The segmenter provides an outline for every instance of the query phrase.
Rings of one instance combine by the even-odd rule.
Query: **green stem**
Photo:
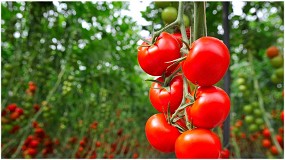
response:
[[[155,32],[154,35],[152,39],[152,45],[155,41],[157,36],[158,37],[161,33],[162,32],[168,29],[173,27],[178,24],[184,23],[183,18],[183,2],[179,1],[178,11],[178,15],[175,21],[168,25],[167,25],[158,31]],[[182,18],[182,22],[181,20]]]
[[[275,135],[274,130],[268,118],[265,114],[266,112],[264,106],[263,96],[259,86],[259,82],[258,82],[254,68],[253,61],[253,56],[250,51],[248,55],[248,56],[251,69],[251,73],[253,78],[254,88],[258,97],[259,106],[263,114],[262,114],[266,125],[268,128],[269,129],[272,141],[276,147],[279,155],[283,155],[283,151],[278,142],[276,138],[276,133]]]
[[[203,36],[205,36],[204,29],[205,31],[205,7],[204,3],[206,2],[194,2],[194,41],[198,39]]]

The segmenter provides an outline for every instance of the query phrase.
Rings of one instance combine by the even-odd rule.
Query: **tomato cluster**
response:
[[[283,82],[284,75],[283,60],[284,62],[283,56],[279,53],[279,49],[275,46],[270,46],[272,47],[267,48],[266,53],[267,57],[270,59],[270,63],[275,69],[274,73],[271,76],[271,80],[274,84],[278,84]]]
[[[138,48],[138,62],[141,68],[148,74],[154,76],[161,76],[153,80],[149,93],[149,98],[152,105],[159,113],[152,116],[147,120],[145,128],[146,136],[150,144],[156,149],[164,153],[175,152],[177,158],[217,158],[221,157],[222,146],[218,136],[210,130],[222,124],[227,117],[230,111],[230,99],[226,92],[220,88],[213,85],[220,81],[229,67],[230,59],[229,51],[223,42],[213,37],[203,37],[197,40],[192,44],[188,54],[185,55],[180,53],[180,49],[183,45],[180,37],[163,31],[156,39],[153,44],[145,42]],[[190,84],[195,85],[195,88],[191,93]],[[180,62],[182,56],[185,60]]]

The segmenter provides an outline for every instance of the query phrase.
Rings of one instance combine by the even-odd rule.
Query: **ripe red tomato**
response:
[[[161,33],[161,34],[153,45],[146,47],[143,45],[148,45],[144,42],[138,49],[138,60],[139,64],[144,71],[148,74],[152,75],[153,76],[161,76],[167,69],[171,64],[172,63],[165,63],[180,58],[180,45],[176,38],[171,35],[171,34],[164,32]],[[167,70],[173,70],[178,65],[174,65]]]
[[[268,139],[263,139],[262,142],[263,147],[268,148],[271,146],[271,141]]]
[[[193,105],[188,108],[187,111],[188,118],[191,122],[192,120],[193,125],[199,128],[203,128],[210,129],[215,127],[221,124],[227,117],[229,113],[230,109],[230,100],[226,92],[221,89],[221,88],[213,86],[209,86],[211,87],[199,87],[197,90],[196,95],[196,99]]]
[[[37,140],[31,140],[30,144],[29,142],[29,147],[31,148],[35,148],[39,145],[39,141]]]
[[[277,136],[275,137],[280,145],[281,146],[285,145],[284,144],[283,137],[279,135],[275,135]]]
[[[273,155],[278,155],[278,151],[276,146],[271,146],[270,150]]]
[[[271,136],[269,129],[267,128],[265,128],[262,133],[264,137],[269,138],[270,138],[270,134]]]
[[[180,45],[181,48],[183,45],[182,38],[182,34],[179,32],[174,33],[172,34],[178,41]],[[191,34],[190,28],[188,28],[186,29],[186,33],[188,40],[190,38],[190,34]]]
[[[267,57],[271,59],[271,58],[275,57],[279,54],[279,50],[276,46],[272,46],[268,48],[267,47],[266,53]]]
[[[176,139],[179,137],[180,133],[177,128],[169,124],[168,123],[162,113],[159,113],[152,116],[147,120],[145,128],[146,136],[150,144],[156,149],[162,152],[174,152],[174,148]]]
[[[188,159],[192,158],[197,159],[202,158],[206,159],[211,158],[219,158],[220,156],[221,148],[221,144],[218,136],[214,133],[209,130],[200,128],[201,129],[197,128],[198,129],[189,130],[181,134],[176,141],[175,146],[175,153],[177,158],[182,159],[186,158]]]
[[[216,38],[212,37],[202,37],[194,42],[184,63],[182,69],[187,79],[188,79],[194,84],[201,86],[210,86],[218,82],[224,75],[227,70],[230,63],[230,56],[229,51],[225,44],[220,40]]]
[[[230,155],[230,151],[226,148],[222,150],[221,153],[221,158],[224,159],[229,159]]]
[[[175,76],[170,82],[168,87],[167,85],[164,89],[159,83],[153,82],[149,91],[149,95],[150,101],[153,106],[156,110],[160,112],[165,113],[167,112],[168,105],[169,105],[171,114],[172,113],[176,112],[175,111],[179,106],[182,100],[183,96],[183,80],[182,76]],[[161,82],[163,82],[163,78],[161,77],[160,76],[157,80]]]
[[[16,110],[17,106],[17,105],[13,103],[13,104],[8,105],[7,107],[10,112],[14,112]]]

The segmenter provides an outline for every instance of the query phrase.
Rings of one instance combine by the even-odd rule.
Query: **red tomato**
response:
[[[179,137],[180,133],[177,128],[169,124],[168,123],[162,113],[159,113],[152,116],[147,120],[145,128],[146,136],[150,144],[156,149],[162,152],[174,152],[174,148],[176,139]]]
[[[16,110],[17,106],[17,105],[13,103],[13,104],[8,105],[7,107],[10,112],[14,112]]]
[[[267,128],[265,128],[262,133],[264,137],[269,138],[270,138],[270,134],[271,136],[269,129]]]
[[[270,150],[273,155],[278,155],[278,151],[276,146],[271,146]]]
[[[149,95],[150,101],[154,108],[160,112],[162,112],[166,113],[167,111],[168,106],[169,104],[171,114],[172,113],[176,112],[175,111],[179,106],[182,100],[183,96],[183,80],[182,76],[177,76],[172,79],[167,87],[163,88],[159,83],[153,82],[149,91]],[[164,82],[162,77],[159,77],[157,80],[161,82]]]
[[[31,148],[35,148],[39,145],[39,141],[37,140],[31,140],[30,144],[29,142],[29,147]]]
[[[189,130],[181,134],[176,141],[175,146],[175,151],[176,157],[180,159],[185,158],[192,158],[197,159],[202,158],[206,159],[211,158],[219,158],[220,156],[221,148],[221,144],[218,136],[214,133],[209,130],[200,128],[201,129],[197,128],[198,129]]]
[[[213,86],[209,86],[211,87],[199,87],[197,90],[196,95],[196,99],[193,105],[187,109],[188,120],[192,121],[193,125],[199,128],[203,128],[210,129],[215,127],[221,124],[227,117],[229,113],[230,109],[230,100],[226,92],[221,89],[221,88]]]
[[[263,139],[262,142],[263,147],[268,148],[271,146],[271,141],[268,139]]]
[[[18,108],[15,109],[15,112],[18,112],[20,116],[21,115],[24,113],[23,109],[18,107]]]
[[[221,158],[224,159],[229,159],[230,155],[230,151],[226,148],[222,150],[221,153]]]
[[[21,115],[17,112],[12,112],[10,115],[10,119],[15,120],[19,118],[20,116]]]
[[[176,38],[169,34],[170,33],[162,32],[160,36],[159,36],[154,44],[148,47],[144,47],[143,45],[147,45],[148,44],[144,43],[138,48],[138,60],[139,64],[144,71],[148,74],[155,76],[161,76],[167,69],[171,64],[172,63],[165,63],[180,58],[180,45]],[[169,68],[169,70],[173,70],[178,65],[173,65],[173,66]]]
[[[224,75],[227,70],[230,63],[230,56],[229,51],[225,44],[220,40],[213,37],[202,37],[194,42],[184,63],[182,69],[187,79],[189,79],[193,84],[197,84],[200,86],[210,86],[218,82]]]
[[[283,137],[279,135],[276,135],[276,138],[277,140],[281,147],[282,146],[284,145]]]

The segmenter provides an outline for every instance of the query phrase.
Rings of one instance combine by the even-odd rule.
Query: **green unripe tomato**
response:
[[[185,27],[189,27],[190,25],[190,21],[188,16],[184,14],[183,15],[183,19]]]
[[[247,87],[244,85],[240,85],[239,88],[240,91],[242,92],[247,90]]]
[[[167,24],[169,24],[175,21],[177,17],[178,13],[176,8],[172,7],[168,7],[164,9],[161,15],[162,16],[162,20]]]
[[[276,74],[278,78],[283,79],[284,75],[284,69],[285,68],[281,67],[275,70],[275,74]]]
[[[253,132],[258,130],[258,126],[255,124],[251,124],[248,129],[249,129],[249,131]]]
[[[256,116],[261,116],[262,115],[262,111],[259,109],[254,109],[254,111],[253,111]]]
[[[243,78],[238,78],[236,82],[237,82],[238,85],[241,85],[245,83],[245,79]]]
[[[271,75],[271,81],[276,84],[281,83],[283,79],[279,78],[275,73]]]
[[[14,67],[10,64],[6,64],[3,66],[6,71],[11,71],[13,68]]]
[[[271,65],[275,68],[278,68],[282,66],[283,64],[283,57],[281,56],[277,56],[273,58],[270,60]]]
[[[255,108],[259,106],[259,103],[255,101],[256,102],[252,102],[251,105]]]
[[[243,107],[243,111],[247,113],[251,113],[252,112],[252,108],[254,108],[250,105],[246,105]]]
[[[245,116],[245,122],[248,124],[252,123],[254,121],[254,117],[250,115],[246,115],[248,116]]]
[[[255,122],[256,122],[257,125],[261,125],[265,123],[264,122],[262,118],[257,118]]]

